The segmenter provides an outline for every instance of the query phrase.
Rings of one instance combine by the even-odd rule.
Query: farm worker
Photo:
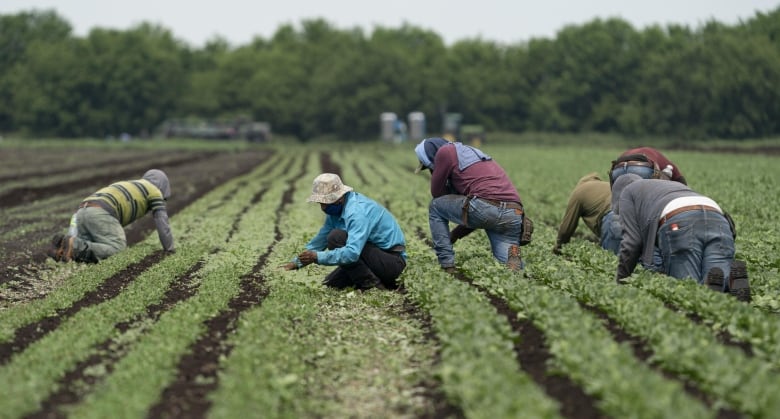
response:
[[[552,250],[554,254],[560,254],[562,245],[568,243],[579,224],[580,217],[586,225],[599,239],[601,247],[617,254],[621,237],[621,232],[617,223],[617,232],[610,229],[613,214],[611,210],[611,188],[609,182],[602,180],[597,173],[593,172],[581,177],[569,197],[566,211],[559,227],[555,246]]]
[[[627,150],[620,155],[617,159],[612,161],[609,174],[611,186],[619,176],[630,173],[635,174],[645,179],[651,179],[672,180],[687,185],[687,182],[677,166],[671,162],[668,158],[659,151],[650,147],[640,147]],[[619,217],[613,214],[607,220],[609,224],[608,230],[616,237],[620,237],[618,233],[622,230]],[[660,249],[655,249],[655,264],[660,269],[661,260]]]
[[[646,268],[680,279],[692,278],[699,283],[721,291],[734,291],[734,283],[730,283],[730,272],[735,253],[734,230],[733,225],[719,205],[713,200],[692,190],[682,183],[651,179],[644,179],[634,174],[620,176],[614,183],[612,208],[620,216],[623,232],[618,255],[617,283],[630,276],[640,260]],[[654,250],[657,244],[660,251],[661,266],[654,264]],[[746,281],[738,286],[748,286]]]
[[[405,238],[398,223],[390,212],[376,202],[345,185],[337,174],[324,173],[317,176],[313,182],[312,193],[306,201],[319,203],[322,211],[326,214],[324,223],[317,234],[305,245],[305,250],[284,266],[286,270],[298,269],[313,263],[321,265],[338,266],[322,281],[325,286],[341,289],[351,287],[363,290],[374,288],[385,289],[395,289],[398,285],[396,280],[406,268]]]
[[[625,151],[615,160],[613,160],[610,170],[610,184],[614,183],[617,178],[621,175],[629,173],[633,173],[645,179],[655,179],[672,180],[687,185],[685,177],[683,176],[678,167],[659,151],[650,147],[640,147]]]
[[[457,142],[450,142],[442,138],[428,138],[421,141],[414,150],[420,163],[415,173],[427,168],[431,174],[430,191],[433,198],[429,205],[429,223],[434,247],[440,266],[449,273],[455,273],[455,259],[453,243],[476,229],[484,229],[490,242],[493,257],[515,272],[524,268],[519,242],[523,227],[524,215],[523,205],[517,190],[502,167],[488,155],[476,148]],[[449,222],[457,223],[456,227],[450,233]]]
[[[174,241],[166,209],[166,202],[172,193],[167,175],[161,170],[153,169],[147,171],[141,179],[116,182],[97,191],[81,202],[74,216],[76,226],[66,235],[59,234],[54,237],[48,255],[58,261],[97,262],[115,254],[127,247],[127,241],[123,227],[139,219],[149,212],[153,214],[158,236],[164,250],[170,252],[175,252]]]

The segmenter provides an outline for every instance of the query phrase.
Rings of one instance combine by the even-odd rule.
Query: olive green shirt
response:
[[[600,235],[602,218],[611,208],[611,191],[609,182],[601,180],[597,173],[593,172],[581,178],[570,195],[565,215],[558,229],[557,244],[567,244],[578,226],[580,217],[588,227],[598,238]]]

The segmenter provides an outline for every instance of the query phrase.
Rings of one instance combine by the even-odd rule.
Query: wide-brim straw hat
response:
[[[325,204],[329,204],[333,203],[339,199],[345,194],[353,190],[354,189],[344,184],[338,175],[330,173],[323,173],[315,178],[313,182],[312,193],[306,202],[316,202]]]

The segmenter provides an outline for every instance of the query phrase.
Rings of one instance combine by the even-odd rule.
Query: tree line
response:
[[[398,28],[376,27],[369,34],[361,29],[339,29],[322,19],[303,20],[299,26],[281,25],[269,39],[258,37],[246,45],[233,46],[217,36],[198,49],[181,41],[163,26],[141,23],[125,31],[94,27],[85,37],[74,36],[70,23],[52,10],[35,10],[0,16],[0,132],[31,136],[100,137],[127,132],[134,135],[151,134],[163,121],[173,118],[229,119],[243,117],[272,123],[274,132],[306,139],[328,134],[341,139],[373,140],[378,137],[380,113],[390,111],[403,117],[414,110],[425,113],[431,132],[439,128],[444,111],[462,113],[464,123],[482,124],[487,131],[580,133],[599,132],[635,136],[660,136],[694,139],[718,138],[741,139],[775,136],[780,133],[780,7],[730,26],[712,20],[696,28],[680,25],[652,26],[639,30],[620,18],[601,19],[562,28],[553,39],[540,38],[509,45],[480,38],[464,39],[447,46],[436,32],[406,24]]]

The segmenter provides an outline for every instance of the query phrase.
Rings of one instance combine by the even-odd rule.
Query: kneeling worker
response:
[[[306,249],[283,267],[287,270],[298,269],[310,264],[337,266],[323,281],[324,285],[339,289],[353,287],[362,290],[374,288],[385,289],[395,289],[398,285],[396,280],[406,267],[405,238],[398,223],[389,211],[374,201],[343,184],[341,178],[337,174],[323,173],[314,179],[312,193],[307,202],[317,202],[326,215],[324,223],[317,234],[305,245]]]
[[[96,263],[125,249],[127,245],[126,235],[123,228],[151,212],[153,215],[159,239],[165,251],[175,252],[174,243],[165,203],[172,193],[167,175],[161,170],[153,169],[147,171],[141,179],[114,183],[97,191],[82,201],[72,219],[70,230],[67,235],[56,235],[47,254],[56,261],[65,262],[71,261]]]

